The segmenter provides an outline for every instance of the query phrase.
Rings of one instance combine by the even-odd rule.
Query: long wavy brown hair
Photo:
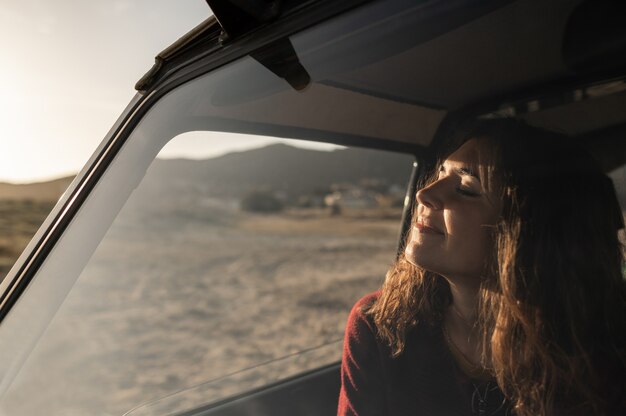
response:
[[[623,227],[623,218],[612,183],[590,156],[571,144],[571,139],[512,120],[492,120],[478,123],[462,134],[462,140],[477,139],[487,149],[494,169],[479,168],[482,183],[499,184],[492,190],[501,198],[502,212],[493,234],[493,252],[485,261],[485,276],[479,292],[479,313],[478,326],[483,338],[483,365],[490,369],[519,416],[542,416],[580,414],[607,415],[618,414],[624,407],[626,368],[626,288],[622,270],[624,263],[624,251],[618,237],[618,230]],[[440,324],[445,310],[452,300],[449,285],[444,278],[413,265],[401,254],[387,274],[380,296],[367,312],[374,319],[381,338],[389,343],[395,356],[404,351],[406,335],[420,320],[435,326]]]

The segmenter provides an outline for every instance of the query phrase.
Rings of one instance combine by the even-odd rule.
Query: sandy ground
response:
[[[400,211],[345,211],[339,218],[320,210],[294,211],[279,215],[248,215],[208,200],[202,210],[182,210],[163,222],[161,210],[139,215],[130,211],[121,216],[102,243],[0,405],[0,413],[10,415],[55,415],[120,415],[139,406],[131,415],[165,414],[215,400],[340,359],[343,331],[349,309],[360,296],[378,288],[395,253]]]

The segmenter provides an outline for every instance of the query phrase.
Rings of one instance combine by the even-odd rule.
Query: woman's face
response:
[[[417,209],[405,251],[405,255],[408,261],[415,265],[459,283],[463,282],[473,284],[479,284],[490,250],[492,250],[491,231],[498,218],[500,210],[499,203],[491,193],[487,192],[481,183],[477,170],[482,158],[478,140],[470,139],[448,157],[440,167],[436,180],[417,193]]]

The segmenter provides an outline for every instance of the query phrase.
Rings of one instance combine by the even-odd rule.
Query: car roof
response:
[[[503,1],[402,1],[390,2],[334,1],[285,2],[282,10],[273,2],[265,2],[271,10],[256,20],[230,2],[207,0],[216,14],[157,56],[155,66],[136,86],[145,93],[187,76],[203,62],[214,62],[218,66],[242,56],[266,53],[265,66],[272,70],[272,57],[289,55],[314,76],[316,68],[307,67],[307,59],[280,40],[315,23],[343,13],[359,4],[353,15],[363,15],[353,21],[363,26],[332,32],[324,41],[337,50],[350,50],[345,61],[334,56],[334,65],[343,65],[347,70],[327,76],[316,74],[317,81],[310,86],[306,103],[296,103],[265,122],[280,125],[299,123],[326,131],[359,137],[365,132],[389,143],[405,143],[424,148],[435,148],[446,131],[469,119],[511,117],[524,119],[530,124],[567,134],[609,155],[626,130],[626,60],[626,30],[619,20],[625,8],[615,2],[568,0],[546,2],[533,0]],[[347,118],[332,120],[328,116],[347,104],[378,116],[359,120]],[[289,100],[288,93],[279,93],[263,101],[266,106]],[[230,108],[231,116],[250,114],[245,108]],[[384,47],[362,48],[366,42],[376,43]],[[392,124],[386,122],[391,116],[396,121]],[[315,109],[326,108],[322,115]]]

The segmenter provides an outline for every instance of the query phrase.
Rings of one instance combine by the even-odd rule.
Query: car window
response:
[[[142,117],[129,137],[117,137],[121,147],[0,327],[0,414],[21,415],[120,414],[131,410],[136,414],[156,403],[160,414],[197,407],[340,360],[344,325],[350,308],[361,295],[378,287],[396,254],[407,184],[414,166],[415,143],[428,143],[446,112],[438,105],[404,99],[402,87],[384,93],[388,72],[374,69],[370,86],[353,70],[371,65],[411,46],[405,42],[390,51],[388,42],[371,43],[373,32],[335,21],[333,30],[317,27],[272,46],[262,57],[246,56],[218,68],[168,92]],[[277,63],[267,58],[288,52],[291,44],[312,82],[300,90],[273,72]],[[382,150],[337,147],[313,142],[357,143]],[[371,19],[375,10],[363,10],[355,19]],[[335,29],[355,31],[355,36],[337,36]],[[116,145],[101,144],[104,153]],[[387,26],[381,22],[375,29],[385,31]]]
[[[365,292],[375,290],[395,256],[407,183],[414,162],[411,155],[241,134],[192,132],[181,134],[166,143],[130,195],[78,277],[58,311],[0,401],[0,408],[8,415],[31,415],[45,410],[48,415],[87,414],[121,414],[143,404],[146,409],[156,400],[161,411],[185,410],[340,360],[344,324],[351,305]],[[181,391],[176,400],[157,400]]]

